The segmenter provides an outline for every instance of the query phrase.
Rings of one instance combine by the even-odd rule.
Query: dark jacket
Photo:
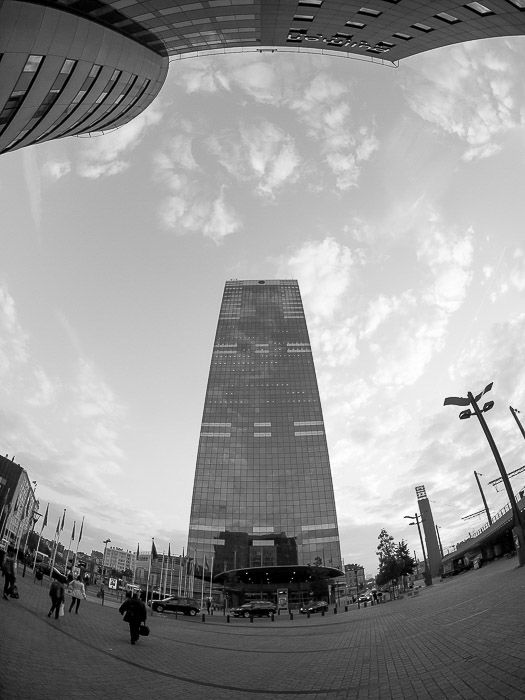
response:
[[[50,597],[54,600],[64,599],[64,587],[62,583],[56,580],[53,580],[50,587],[49,592]]]
[[[122,604],[119,609],[120,615],[124,614],[124,621],[129,622],[145,622],[147,617],[147,612],[145,604],[139,598],[127,598]]]

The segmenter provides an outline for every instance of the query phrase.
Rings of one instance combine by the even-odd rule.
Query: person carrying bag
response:
[[[149,628],[145,624],[147,617],[147,612],[145,604],[138,598],[137,594],[131,595],[131,591],[126,593],[126,598],[119,609],[120,614],[124,616],[124,621],[128,622],[129,626],[131,643],[133,646],[138,640],[140,635],[145,636],[149,635]],[[140,630],[147,629],[147,632]]]

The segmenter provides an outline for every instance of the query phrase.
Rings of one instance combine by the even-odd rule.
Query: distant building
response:
[[[108,572],[113,569],[119,572],[123,572],[129,569],[133,570],[135,564],[136,554],[129,550],[123,550],[122,548],[114,547],[107,547],[105,551],[105,557],[103,554],[103,560],[102,564],[106,572]]]
[[[364,567],[358,564],[345,564],[344,568],[346,585],[350,594],[356,593],[365,587],[365,574]]]
[[[35,522],[39,504],[35,496],[34,487],[25,469],[6,456],[0,456],[0,547],[5,548],[9,545],[23,549],[26,536],[32,529]]]
[[[0,153],[70,135],[98,133],[122,126],[146,109],[160,91],[166,79],[170,57],[177,66],[171,70],[184,71],[184,63],[175,59],[208,52],[240,48],[258,50],[326,51],[376,62],[393,62],[437,47],[489,37],[521,35],[525,33],[525,0],[486,0],[482,3],[450,0],[373,0],[364,7],[361,0],[279,0],[212,0],[201,2],[182,0],[51,0],[41,1],[1,0],[0,13]]]

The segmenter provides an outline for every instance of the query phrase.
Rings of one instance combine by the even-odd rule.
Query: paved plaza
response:
[[[48,619],[48,582],[34,584],[32,576],[18,577],[20,600],[0,601],[0,697],[4,700],[101,698],[155,700],[166,698],[225,700],[288,698],[358,699],[468,699],[525,698],[525,569],[517,569],[515,558],[501,560],[422,590],[419,594],[371,607],[355,607],[322,616],[281,615],[272,622],[265,618],[250,620],[232,618],[229,624],[222,615],[191,618],[159,613],[149,617],[151,635],[130,646],[127,624],[122,621],[114,602],[103,605],[95,596],[82,603],[78,615],[66,613],[60,620]]]

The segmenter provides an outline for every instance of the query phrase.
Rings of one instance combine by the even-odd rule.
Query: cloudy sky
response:
[[[325,415],[344,560],[363,564],[369,574],[375,574],[377,537],[382,527],[420,553],[417,531],[402,517],[418,510],[414,486],[425,484],[444,547],[482,526],[485,518],[461,519],[483,507],[472,471],[478,470],[493,513],[506,503],[505,494],[486,483],[499,474],[478,422],[457,420],[459,409],[443,406],[443,397],[479,391],[492,380],[495,408],[486,416],[509,471],[525,463],[525,445],[508,407],[525,408],[525,201],[519,184],[525,177],[524,41],[515,39],[478,42],[437,50],[402,62],[398,68],[313,54],[247,53],[175,60],[161,95],[148,111],[124,128],[97,138],[67,138],[0,157],[0,450],[27,468],[43,507],[49,500],[51,517],[44,535],[52,537],[58,516],[67,508],[66,531],[85,515],[82,550],[101,549],[106,536],[123,549],[147,548],[153,535],[159,548],[179,552],[186,543],[197,445],[209,363],[224,282],[232,278],[297,278],[303,295]],[[516,491],[525,484],[524,474],[511,480]]]

